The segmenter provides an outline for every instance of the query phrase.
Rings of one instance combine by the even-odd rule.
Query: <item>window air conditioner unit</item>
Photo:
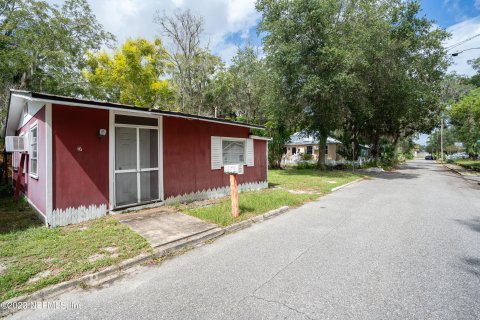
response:
[[[5,147],[7,152],[28,152],[28,140],[27,136],[7,136],[5,141],[6,143]]]

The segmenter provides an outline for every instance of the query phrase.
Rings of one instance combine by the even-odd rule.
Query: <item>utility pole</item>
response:
[[[441,113],[441,121],[440,134],[441,142],[440,140],[441,154],[441,159],[443,162],[444,158],[444,154],[443,139],[443,132],[444,124],[443,117],[443,113]]]

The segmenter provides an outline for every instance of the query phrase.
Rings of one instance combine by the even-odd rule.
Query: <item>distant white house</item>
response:
[[[285,163],[290,164],[299,162],[303,158],[302,155],[311,153],[313,162],[314,161],[318,160],[319,152],[319,141],[312,136],[302,132],[297,132],[290,137],[290,142],[286,144],[286,153],[284,156]],[[343,163],[344,158],[337,153],[342,144],[343,143],[333,138],[329,137],[327,139],[325,152],[326,158],[326,163],[330,165],[335,165],[339,163]]]

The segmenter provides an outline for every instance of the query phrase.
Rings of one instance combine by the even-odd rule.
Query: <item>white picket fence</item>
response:
[[[165,200],[165,204],[169,205],[187,202],[203,200],[208,199],[213,199],[223,197],[230,193],[230,186],[222,186],[224,187],[213,188],[205,190],[190,193],[176,196],[172,196],[166,199]],[[238,192],[247,191],[258,190],[268,188],[268,181],[260,181],[258,182],[249,182],[238,185]]]
[[[89,207],[82,206],[75,208],[71,207],[66,209],[56,209],[51,213],[47,215],[47,222],[50,227],[65,226],[65,225],[78,223],[102,217],[106,215],[107,211],[107,204],[103,204],[98,206],[94,205],[90,205]]]

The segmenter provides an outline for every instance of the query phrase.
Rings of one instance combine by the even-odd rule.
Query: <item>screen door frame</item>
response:
[[[164,200],[163,183],[163,145],[162,116],[155,116],[139,113],[121,112],[110,110],[109,141],[109,158],[110,184],[109,182],[110,190],[109,194],[110,200],[110,208],[111,210],[156,202]],[[136,153],[137,168],[134,170],[116,170],[116,128],[131,128],[136,130]],[[158,153],[157,157],[158,167],[144,169],[140,168],[140,129],[149,129],[157,131]],[[136,173],[137,188],[136,189],[137,201],[127,204],[117,205],[116,192],[116,177],[118,173],[126,172],[131,171]],[[156,171],[158,175],[158,198],[145,201],[141,201],[141,189],[140,176],[142,172],[151,172]],[[132,117],[157,119],[158,126],[148,125],[115,123],[115,115],[120,115]]]

